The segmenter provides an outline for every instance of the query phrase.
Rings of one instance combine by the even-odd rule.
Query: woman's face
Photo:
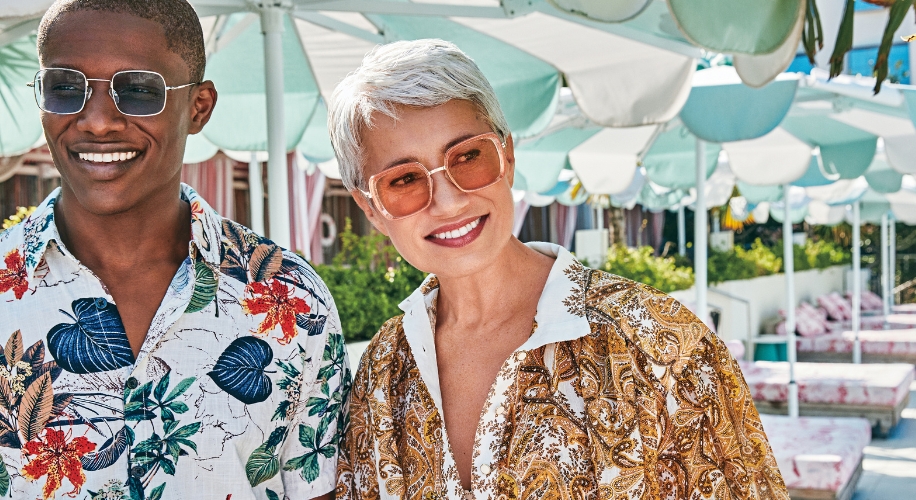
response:
[[[461,191],[449,180],[444,171],[432,175],[433,196],[429,207],[415,215],[399,220],[389,220],[359,191],[351,192],[374,226],[388,237],[403,257],[418,269],[441,276],[464,276],[476,273],[493,264],[512,238],[514,206],[511,191],[514,172],[514,153],[510,136],[505,147],[506,166],[504,178],[489,187],[469,193]],[[445,153],[449,147],[465,139],[493,131],[475,104],[465,100],[453,100],[439,106],[424,108],[400,106],[397,120],[381,114],[373,115],[373,128],[366,128],[361,134],[365,180],[385,169],[410,162],[419,162],[431,171],[443,165]]]

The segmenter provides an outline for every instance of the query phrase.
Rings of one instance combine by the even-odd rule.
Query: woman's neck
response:
[[[437,325],[445,324],[469,327],[490,323],[519,314],[534,311],[555,260],[528,247],[513,237],[492,264],[473,274],[455,277],[439,276],[439,293],[437,301]]]

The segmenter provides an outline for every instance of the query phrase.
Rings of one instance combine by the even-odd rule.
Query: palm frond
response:
[[[831,79],[841,74],[844,66],[846,53],[851,50],[853,41],[854,2],[855,0],[846,0],[845,10],[837,37],[835,47],[830,59],[830,70],[829,75]]]
[[[802,35],[805,52],[811,64],[815,64],[815,54],[822,49],[824,44],[823,37],[823,31],[819,12],[816,4],[816,0],[808,0],[806,7],[805,29],[803,31]]]
[[[895,33],[900,26],[909,9],[914,5],[914,0],[896,0],[890,8],[890,13],[888,23],[885,29],[874,68],[876,83],[874,90],[875,94],[879,93],[881,88],[882,83],[886,78],[888,74],[888,60],[889,54]]]

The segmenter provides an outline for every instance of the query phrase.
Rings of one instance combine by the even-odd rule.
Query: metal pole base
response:
[[[790,381],[788,388],[788,408],[789,416],[795,418],[799,417],[799,399],[798,386],[795,381]]]
[[[861,342],[858,338],[854,341],[853,354],[853,364],[861,364],[862,361]]]

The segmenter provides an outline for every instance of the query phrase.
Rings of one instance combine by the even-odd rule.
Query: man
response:
[[[201,132],[218,101],[213,82],[203,81],[205,58],[202,30],[194,11],[185,0],[57,0],[41,21],[37,43],[41,68],[33,83],[48,145],[61,176],[61,184],[26,221],[0,235],[0,462],[0,495],[16,498],[169,499],[231,499],[329,498],[334,487],[342,401],[349,389],[349,371],[335,305],[323,283],[304,260],[214,212],[192,189],[179,181],[187,135]]]

